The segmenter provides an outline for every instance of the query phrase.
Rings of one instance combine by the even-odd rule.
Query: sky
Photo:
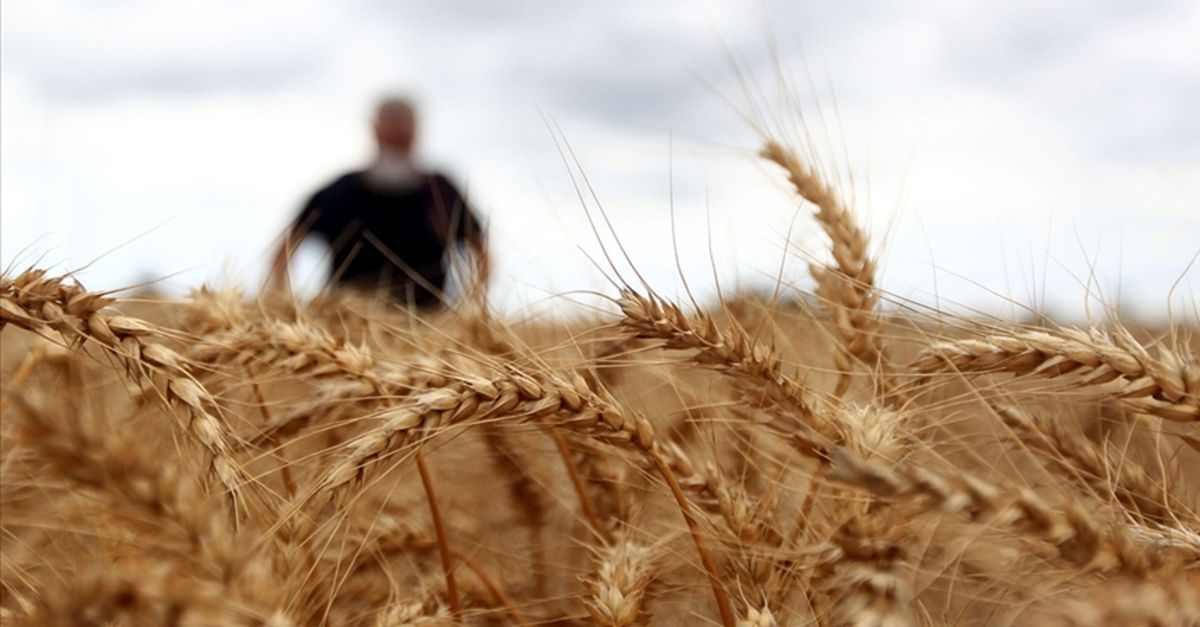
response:
[[[744,1],[557,3],[524,1],[322,2],[4,0],[0,19],[0,265],[75,270],[90,289],[110,289],[154,279],[171,294],[206,282],[255,290],[265,273],[271,248],[309,194],[339,174],[363,166],[372,155],[367,123],[374,100],[386,93],[411,94],[422,108],[421,160],[457,180],[489,226],[496,265],[491,297],[504,311],[564,310],[590,290],[612,292],[605,275],[633,276],[623,260],[616,271],[604,267],[603,252],[621,246],[651,286],[670,297],[682,293],[678,267],[702,299],[722,290],[769,289],[780,272],[788,285],[811,290],[806,263],[825,258],[826,242],[807,208],[790,193],[780,172],[757,158],[756,120],[795,129],[802,119],[824,172],[840,185],[873,235],[882,261],[879,283],[893,300],[1014,317],[1029,306],[1072,321],[1102,315],[1105,303],[1149,319],[1196,317],[1200,272],[1192,262],[1200,250],[1200,2],[969,2],[942,0],[906,3]],[[307,245],[292,269],[298,285],[311,292],[323,282],[320,249]],[[587,219],[600,208],[614,226],[597,237]]]

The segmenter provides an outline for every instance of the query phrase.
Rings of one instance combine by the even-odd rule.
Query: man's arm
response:
[[[490,277],[490,257],[486,242],[481,229],[477,227],[468,236],[467,240],[474,263],[474,281],[481,289],[486,290]]]
[[[461,195],[459,195],[459,204],[461,211],[459,234],[460,241],[465,241],[470,252],[472,262],[471,266],[472,272],[471,282],[472,288],[480,290],[486,294],[487,287],[490,276],[490,255],[484,230],[471,207]]]
[[[267,286],[269,290],[280,290],[287,294],[291,293],[289,274],[289,265],[294,252],[310,233],[321,235],[329,232],[331,219],[328,214],[321,211],[320,207],[328,204],[329,186],[315,193],[305,204],[293,221],[289,223],[280,243],[273,256]]]
[[[443,215],[449,222],[450,242],[466,244],[465,249],[469,252],[470,260],[465,266],[471,273],[470,277],[463,277],[466,284],[462,286],[468,292],[479,289],[485,292],[490,278],[490,257],[484,230],[466,198],[448,179],[439,174],[433,175],[434,199]]]
[[[279,291],[290,295],[291,291],[288,269],[292,255],[302,240],[297,230],[296,226],[293,222],[287,229],[278,248],[273,256],[268,283],[268,290]]]

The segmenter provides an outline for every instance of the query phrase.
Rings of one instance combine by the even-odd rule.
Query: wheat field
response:
[[[882,306],[870,237],[837,190],[797,151],[770,141],[762,151],[828,236],[828,263],[813,263],[814,294],[738,295],[704,306],[632,281],[613,288],[604,307],[566,319],[521,321],[499,318],[478,295],[443,313],[420,315],[354,294],[325,294],[309,302],[200,288],[183,302],[149,301],[90,292],[74,279],[35,269],[6,271],[0,281],[2,369],[0,622],[6,625],[707,625],[1200,625],[1200,365],[1191,328],[1142,329],[1113,322],[1091,328],[964,319]]]

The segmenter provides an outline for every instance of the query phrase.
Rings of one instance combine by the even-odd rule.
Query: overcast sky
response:
[[[738,111],[746,96],[732,56],[781,117],[805,117],[829,173],[847,186],[883,251],[882,286],[897,298],[1012,314],[1005,298],[1075,317],[1085,314],[1087,288],[1144,316],[1163,316],[1175,281],[1174,313],[1197,308],[1200,270],[1185,271],[1200,248],[1200,3],[1190,2],[629,2],[198,2],[5,0],[0,11],[0,102],[2,113],[0,262],[74,268],[97,259],[81,276],[88,287],[111,288],[162,276],[176,290],[208,281],[255,286],[265,271],[269,247],[309,193],[343,171],[361,166],[371,156],[366,120],[375,97],[395,90],[414,95],[423,109],[423,160],[459,181],[490,225],[497,261],[494,297],[511,311],[570,290],[606,289],[584,252],[599,252],[549,124],[558,124],[637,268],[667,295],[679,287],[670,242],[673,191],[679,257],[692,286],[711,293],[710,238],[722,287],[762,285],[778,272],[797,205],[777,171],[754,158],[759,139]],[[805,261],[826,246],[806,207],[792,230],[785,278],[808,288]],[[775,59],[803,96],[799,107],[780,105]],[[301,282],[319,283],[317,252],[308,251],[296,269]]]

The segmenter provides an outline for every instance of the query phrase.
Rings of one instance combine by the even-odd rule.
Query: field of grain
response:
[[[634,282],[612,290],[606,308],[569,319],[518,322],[497,318],[478,298],[425,317],[346,293],[305,302],[200,289],[184,302],[148,302],[89,292],[71,277],[15,268],[0,277],[2,369],[0,622],[6,625],[727,625],[1200,625],[1200,366],[1191,328],[1021,326],[881,308],[870,239],[834,189],[795,152],[770,142],[762,156],[778,165],[828,236],[830,262],[812,266],[816,294],[740,295],[706,306]]]

